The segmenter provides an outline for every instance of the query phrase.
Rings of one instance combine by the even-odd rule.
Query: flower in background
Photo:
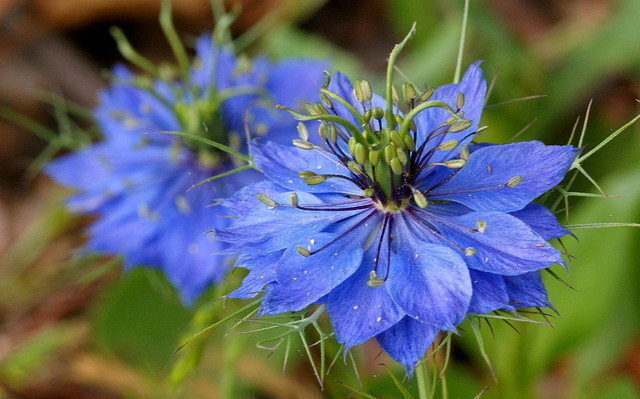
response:
[[[290,139],[296,128],[292,121],[273,108],[277,102],[297,107],[317,92],[323,80],[323,63],[302,59],[272,63],[263,58],[251,60],[235,56],[229,47],[217,45],[208,34],[197,40],[196,55],[186,76],[181,79],[157,78],[136,75],[122,65],[113,70],[113,84],[102,93],[95,115],[104,137],[102,141],[82,150],[65,156],[50,164],[46,171],[57,181],[78,191],[68,202],[73,211],[95,215],[99,218],[89,229],[88,249],[106,254],[123,255],[127,268],[143,265],[161,268],[178,289],[185,303],[190,304],[211,284],[220,281],[227,273],[229,257],[211,255],[225,248],[224,244],[204,233],[212,227],[225,228],[229,220],[223,208],[214,205],[217,200],[231,194],[257,178],[257,172],[250,170],[246,153],[247,133],[280,142]],[[225,172],[234,173],[190,190],[197,183]],[[148,134],[167,131],[183,132],[188,135]]]
[[[322,90],[322,103],[307,105],[308,115],[289,110],[299,121],[321,120],[322,145],[311,144],[304,135],[291,146],[258,140],[252,144],[252,154],[268,180],[246,187],[225,204],[237,217],[230,227],[217,231],[218,238],[233,245],[225,253],[240,253],[237,266],[249,269],[249,273],[231,297],[248,298],[263,292],[261,315],[303,310],[316,303],[326,306],[336,337],[347,349],[375,337],[391,357],[402,363],[410,374],[440,331],[454,331],[468,314],[528,307],[550,306],[539,271],[563,261],[561,253],[546,241],[568,233],[547,208],[531,202],[562,181],[579,151],[573,146],[548,146],[536,141],[499,145],[472,144],[485,102],[486,84],[478,62],[469,68],[461,82],[420,93],[410,84],[403,85],[401,98],[388,81],[386,99],[372,93],[368,81],[350,82],[346,76],[337,73]]]

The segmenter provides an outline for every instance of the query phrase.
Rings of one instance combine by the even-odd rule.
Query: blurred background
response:
[[[220,397],[263,398],[367,397],[392,398],[403,396],[382,364],[389,364],[399,379],[404,373],[371,343],[355,349],[359,375],[339,361],[321,389],[300,346],[293,345],[286,372],[282,374],[282,348],[271,354],[255,347],[255,339],[248,335],[233,361],[226,361],[224,329],[214,332],[202,356],[202,364],[179,390],[167,385],[176,347],[181,343],[195,310],[183,308],[172,287],[155,271],[141,268],[124,275],[114,260],[77,255],[83,241],[82,230],[91,220],[70,215],[62,205],[67,192],[37,172],[62,146],[46,137],[45,127],[60,132],[91,126],[81,116],[96,104],[97,92],[108,83],[104,71],[122,61],[108,28],[119,25],[139,51],[156,62],[172,61],[157,21],[159,0],[0,0],[0,106],[0,184],[0,398],[215,398]],[[488,78],[496,81],[483,122],[491,128],[481,140],[500,141],[541,139],[551,145],[567,143],[574,123],[594,100],[584,145],[591,148],[640,112],[640,0],[471,0],[464,66],[481,58]],[[450,398],[509,398],[640,398],[640,229],[622,228],[575,231],[579,239],[564,242],[574,259],[567,272],[556,270],[575,290],[551,278],[547,283],[558,314],[553,327],[517,324],[517,332],[500,322],[482,332],[497,378],[495,382],[469,331],[455,338],[447,378]],[[462,0],[228,0],[227,5],[241,10],[232,32],[238,37],[259,22],[263,35],[248,48],[275,58],[302,56],[327,58],[354,78],[368,78],[379,87],[389,51],[405,34],[414,20],[419,31],[400,58],[400,68],[414,82],[435,86],[452,81],[463,9]],[[625,198],[571,198],[569,220],[562,214],[562,223],[640,222],[640,127],[633,126],[584,165],[606,193]],[[176,23],[187,43],[213,24],[208,0],[173,0]],[[575,191],[598,192],[585,178],[578,178]],[[506,101],[536,94],[547,97],[501,104]],[[416,384],[404,383],[413,392]]]

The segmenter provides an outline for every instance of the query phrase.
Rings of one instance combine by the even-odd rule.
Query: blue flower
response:
[[[403,86],[403,99],[386,100],[372,93],[366,81],[351,83],[347,77],[338,73],[323,90],[323,103],[308,105],[309,116],[290,111],[300,120],[321,120],[324,145],[308,145],[296,139],[296,148],[259,140],[252,144],[253,156],[268,180],[244,188],[225,204],[238,217],[229,228],[217,231],[218,238],[233,245],[225,253],[240,253],[237,266],[249,269],[249,274],[231,297],[248,298],[263,292],[261,315],[303,310],[314,303],[326,306],[337,339],[348,348],[375,337],[385,350],[411,372],[440,331],[454,331],[469,313],[487,313],[498,309],[513,310],[517,307],[550,306],[539,271],[563,260],[560,252],[547,242],[568,233],[547,208],[531,202],[563,180],[579,150],[570,146],[548,146],[536,141],[499,145],[471,145],[478,129],[487,88],[479,62],[469,68],[460,84],[447,85],[419,94],[411,84]]]
[[[211,255],[227,246],[204,233],[213,227],[222,228],[228,225],[227,212],[221,206],[210,206],[258,178],[258,172],[247,171],[216,180],[192,190],[192,186],[212,176],[232,170],[246,162],[237,157],[186,138],[165,134],[147,134],[165,131],[179,131],[221,143],[240,153],[246,152],[245,126],[251,134],[282,142],[296,132],[294,122],[274,108],[275,103],[298,107],[316,93],[323,80],[324,63],[303,59],[272,63],[263,58],[249,60],[237,57],[226,47],[216,45],[207,34],[198,39],[195,58],[188,77],[183,80],[155,80],[135,75],[121,65],[113,70],[114,83],[101,94],[95,115],[105,140],[79,151],[65,156],[48,166],[47,172],[60,183],[78,190],[68,201],[74,211],[95,215],[99,218],[89,229],[88,249],[106,254],[123,255],[127,267],[146,265],[162,269],[179,290],[185,303],[190,304],[213,283],[219,282],[227,273],[229,256]]]

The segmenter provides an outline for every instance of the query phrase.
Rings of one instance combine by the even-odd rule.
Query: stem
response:
[[[385,116],[386,118],[388,127],[392,128],[396,125],[393,113],[393,73],[396,60],[399,54],[408,41],[410,39],[416,34],[416,23],[414,22],[407,36],[398,44],[396,44],[390,54],[387,68],[386,81],[386,99],[387,107]]]
[[[197,141],[211,146],[222,151],[226,152],[243,160],[248,163],[253,164],[252,158],[223,144],[217,142],[203,137],[183,132],[169,131],[159,131],[155,132],[150,132],[147,134],[170,134],[183,137]]]
[[[461,70],[463,54],[464,54],[464,46],[465,42],[466,30],[468,18],[469,4],[469,0],[465,0],[462,25],[461,30],[461,35],[460,39],[457,59],[455,72],[454,79],[454,83],[459,83],[460,81]]]
[[[430,393],[427,384],[427,366],[426,362],[421,362],[416,368],[415,373],[418,386],[419,399],[430,399]]]
[[[245,341],[244,337],[242,335],[232,334],[228,336],[223,349],[223,363],[221,368],[220,385],[220,398],[227,399],[234,398],[234,388],[236,379],[237,361],[242,351]]]
[[[421,112],[429,108],[438,107],[448,112],[453,116],[457,116],[456,112],[447,104],[445,102],[438,100],[431,100],[420,104],[414,108],[406,115],[405,119],[398,132],[402,136],[408,132],[411,123],[416,116]]]

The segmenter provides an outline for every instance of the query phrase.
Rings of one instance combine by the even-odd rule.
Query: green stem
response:
[[[443,109],[448,112],[453,116],[457,116],[456,112],[447,104],[445,102],[437,100],[431,100],[420,104],[411,110],[406,116],[402,125],[398,132],[402,138],[403,134],[407,134],[411,124],[414,118],[421,112],[429,108],[438,107]]]
[[[156,132],[149,132],[149,134],[169,134],[183,137],[209,145],[215,148],[228,153],[241,159],[248,163],[253,164],[252,158],[223,144],[217,142],[203,137],[183,132],[167,131],[158,131]]]
[[[463,15],[463,20],[461,30],[461,35],[459,44],[458,53],[454,78],[454,83],[459,83],[460,81],[461,69],[464,50],[465,39],[466,35],[466,30],[468,18],[469,6],[469,0],[465,0],[464,10]]]
[[[228,336],[223,349],[223,362],[221,366],[220,385],[220,398],[225,399],[229,399],[234,398],[234,389],[237,371],[237,363],[243,348],[245,339],[242,335],[232,334]]]
[[[418,385],[418,391],[420,399],[430,399],[430,391],[427,384],[427,362],[422,361],[417,367],[416,366],[415,375]]]
[[[111,27],[110,32],[116,43],[119,51],[124,58],[130,62],[153,76],[156,77],[160,76],[158,69],[155,64],[136,51],[130,43],[121,29],[117,27]]]
[[[416,34],[416,23],[414,22],[407,36],[398,44],[396,44],[390,54],[387,68],[386,81],[386,101],[387,107],[385,116],[389,128],[395,127],[395,118],[393,112],[393,76],[395,63],[399,54],[408,41],[410,39]]]
[[[253,164],[247,164],[237,168],[218,174],[208,178],[195,184],[190,187],[187,191],[189,191],[209,182],[237,173],[253,168],[254,168]]]

